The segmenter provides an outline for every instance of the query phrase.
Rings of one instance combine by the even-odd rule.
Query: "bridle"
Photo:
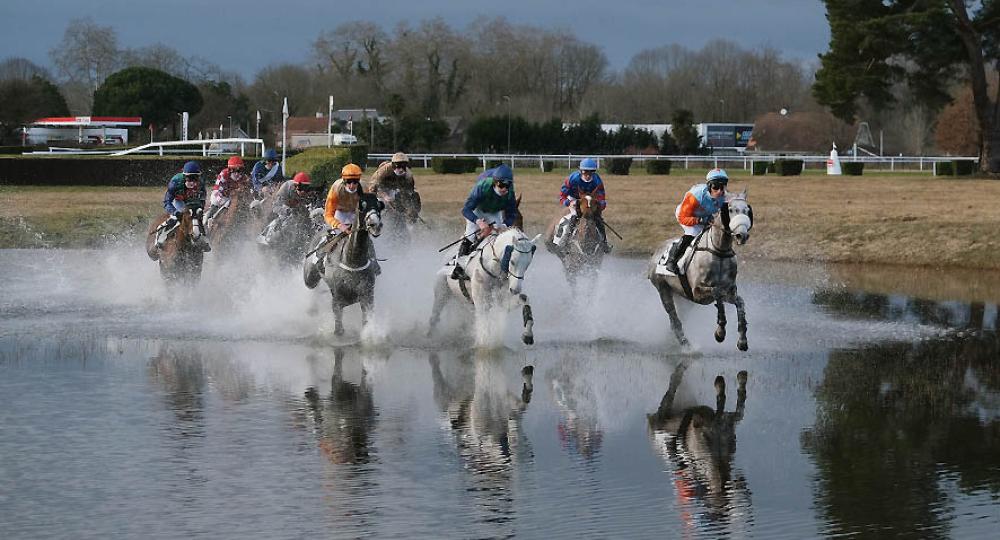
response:
[[[499,275],[493,274],[490,270],[486,268],[482,254],[485,250],[485,246],[479,249],[481,253],[479,260],[481,268],[489,275],[495,279],[502,279],[506,276],[514,277],[516,279],[524,279],[524,275],[519,276],[510,271],[510,261],[515,251],[522,254],[534,254],[537,247],[533,243],[530,250],[520,250],[517,246],[518,241],[528,239],[524,237],[514,239],[512,244],[505,247],[502,256],[497,255],[495,242],[498,236],[493,236],[492,240],[489,242],[493,259],[499,261],[501,270]]]

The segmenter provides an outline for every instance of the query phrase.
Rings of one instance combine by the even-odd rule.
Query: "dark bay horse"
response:
[[[159,261],[160,275],[169,282],[179,280],[196,282],[200,278],[204,254],[201,248],[195,244],[192,210],[190,209],[183,213],[173,232],[169,234],[161,247],[157,249],[155,245],[159,226],[167,220],[169,216],[166,212],[159,215],[149,224],[146,242],[146,250],[151,259]]]
[[[551,223],[545,235],[545,247],[552,253],[558,256],[563,265],[565,275],[571,286],[575,285],[576,279],[584,274],[593,275],[601,265],[604,255],[604,240],[599,225],[602,219],[602,207],[588,195],[576,201],[578,217],[574,231],[564,231],[564,235],[569,234],[569,238],[564,238],[560,245],[553,243],[557,228],[564,217],[562,216]]]
[[[695,240],[689,251],[680,261],[681,275],[677,276],[664,269],[664,264],[673,240],[668,241],[653,253],[648,272],[648,278],[660,295],[661,302],[669,317],[671,326],[678,341],[682,346],[688,345],[673,299],[675,293],[680,295],[695,303],[706,305],[715,302],[717,309],[717,325],[714,338],[721,343],[726,337],[726,319],[724,303],[733,303],[737,309],[739,337],[737,343],[738,350],[746,351],[748,347],[746,335],[747,325],[743,299],[737,293],[737,262],[733,244],[746,244],[753,224],[753,214],[744,190],[741,194],[732,196],[716,215],[712,225]]]
[[[347,237],[336,240],[337,244],[323,257],[323,278],[329,287],[335,322],[335,335],[342,335],[344,331],[342,320],[344,307],[359,303],[362,313],[362,327],[367,326],[374,303],[375,281],[379,271],[371,238],[380,236],[382,229],[381,212],[385,205],[374,194],[362,193],[360,197],[356,221]],[[304,276],[307,287],[312,288],[318,283],[309,272],[309,256],[304,265]]]

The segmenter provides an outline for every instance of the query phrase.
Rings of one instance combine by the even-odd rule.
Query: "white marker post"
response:
[[[332,118],[333,108],[334,104],[332,95],[329,96],[328,117],[327,116],[328,124],[328,148],[332,147]]]
[[[289,116],[287,96],[283,99],[282,118],[282,176],[286,175],[286,167],[285,163],[286,159],[287,143],[287,121]]]
[[[833,147],[830,153],[828,160],[826,161],[827,171],[827,175],[842,175],[842,170],[841,165],[835,143],[833,143]]]

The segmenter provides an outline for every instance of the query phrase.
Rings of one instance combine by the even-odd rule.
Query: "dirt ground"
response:
[[[749,199],[754,208],[755,222],[749,243],[740,250],[743,257],[777,260],[870,263],[1000,270],[1000,181],[935,177],[925,174],[874,174],[857,177],[831,177],[814,173],[798,177],[748,176],[737,173],[730,182],[730,191],[749,190]],[[0,187],[0,247],[92,247],[128,228],[143,227],[159,206],[162,188],[53,187]],[[705,170],[676,170],[669,176],[603,174],[610,202],[604,218],[625,240],[612,239],[619,255],[647,255],[664,240],[681,232],[672,213],[686,190],[703,179]],[[445,236],[461,232],[460,209],[476,175],[440,175],[416,169],[416,182],[424,203],[423,219]],[[526,233],[538,234],[562,212],[557,193],[567,171],[544,173],[515,169],[515,187],[523,199]]]

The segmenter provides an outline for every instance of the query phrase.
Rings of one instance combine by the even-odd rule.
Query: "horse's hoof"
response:
[[[741,370],[737,375],[737,379],[738,383],[740,386],[744,386],[747,384],[748,376],[748,372],[745,370]]]
[[[534,343],[534,339],[533,335],[529,334],[526,334],[522,336],[522,337],[524,344],[528,345],[532,345]]]
[[[715,339],[717,342],[722,343],[725,339],[726,335],[726,331],[725,329],[720,327],[715,331],[714,335]]]
[[[744,352],[748,350],[748,343],[746,339],[742,339],[737,342],[737,347],[740,351],[744,351]]]

